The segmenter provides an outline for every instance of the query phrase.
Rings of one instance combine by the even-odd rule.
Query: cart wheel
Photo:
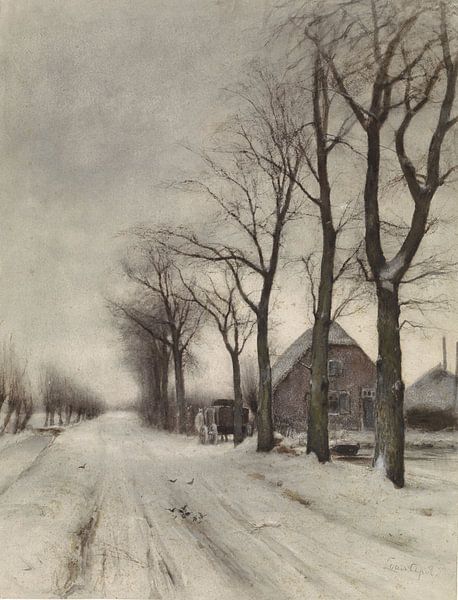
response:
[[[200,430],[199,435],[200,442],[205,445],[208,441],[209,436],[208,435],[208,429],[206,425],[203,425]]]

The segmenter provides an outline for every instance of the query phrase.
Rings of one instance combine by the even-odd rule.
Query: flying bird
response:
[[[191,481],[185,482],[189,485],[192,485],[194,482],[194,476]]]
[[[177,480],[177,478],[173,479],[169,479],[168,481],[172,483],[175,483]]]
[[[172,513],[174,513],[176,509],[177,508],[167,508],[166,510]]]
[[[77,467],[80,469],[85,469],[85,468],[87,464],[86,462],[84,465],[81,465]]]

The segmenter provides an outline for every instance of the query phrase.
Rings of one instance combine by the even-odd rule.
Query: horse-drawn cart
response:
[[[213,402],[211,406],[205,408],[200,410],[196,418],[196,428],[199,434],[200,441],[204,444],[208,443],[217,444],[219,435],[227,440],[227,436],[234,434],[234,400],[219,399]],[[249,409],[244,407],[242,410],[242,432],[244,437],[252,434],[252,428],[249,419]]]

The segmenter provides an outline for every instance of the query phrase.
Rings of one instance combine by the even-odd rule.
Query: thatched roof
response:
[[[456,405],[456,386],[455,375],[444,369],[442,363],[431,369],[423,375],[406,390],[405,399],[405,406],[406,410],[418,407],[439,409],[446,410],[453,409]]]
[[[306,331],[292,343],[278,359],[272,369],[272,382],[274,388],[280,384],[299,361],[304,357],[306,353],[311,347],[313,328]],[[347,334],[343,328],[338,323],[334,322],[330,327],[329,340],[329,345],[358,346],[357,342]]]

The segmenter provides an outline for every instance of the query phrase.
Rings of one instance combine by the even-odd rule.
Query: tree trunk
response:
[[[238,352],[232,352],[231,354],[233,375],[234,405],[234,446],[235,446],[242,442],[244,438],[243,433],[243,400],[241,384],[241,372]]]
[[[185,389],[183,362],[182,354],[179,349],[173,348],[174,361],[176,401],[178,413],[178,429],[180,433],[186,433]]]
[[[160,399],[159,404],[160,420],[162,424],[162,428],[166,430],[169,429],[169,414],[168,389],[169,354],[167,349],[162,348],[158,360],[159,389]]]
[[[163,421],[165,429],[170,429],[170,416],[169,405],[168,388],[169,366],[169,361],[168,356],[166,361],[164,358],[161,370],[161,408]]]
[[[153,364],[149,367],[147,377],[147,400],[150,412],[150,425],[161,427],[160,418],[160,395],[161,391],[160,384],[160,378],[158,369],[157,360],[153,358]]]
[[[327,462],[330,458],[329,449],[328,426],[328,394],[329,390],[328,369],[328,340],[330,323],[329,318],[321,318],[316,318],[313,329],[312,354],[312,364],[311,391],[308,409],[307,450],[307,454],[314,452],[320,462]]]
[[[311,393],[308,411],[307,454],[314,452],[320,462],[326,462],[330,460],[328,431],[328,394],[329,390],[328,367],[328,356],[329,336],[334,278],[334,265],[336,236],[330,218],[326,219],[322,217],[323,231],[323,244],[318,299],[312,337],[311,386]]]
[[[388,478],[399,488],[404,487],[404,421],[403,414],[404,384],[402,378],[402,361],[400,339],[399,316],[400,312],[397,286],[387,282],[377,281],[378,310],[377,324],[378,336],[377,384],[376,401],[376,416],[374,466],[384,469]]]
[[[20,427],[21,411],[23,402],[19,401],[15,408],[15,416],[13,429],[12,434],[16,434],[20,431]]]
[[[258,416],[257,420],[258,434],[257,451],[269,452],[274,446],[272,408],[272,392],[271,369],[268,341],[268,312],[267,303],[264,307],[260,306],[257,317],[257,348],[259,375],[258,406]]]
[[[1,433],[5,432],[9,424],[11,417],[12,416],[14,411],[14,406],[9,404],[8,405],[8,409],[6,414],[4,420],[2,428]]]

